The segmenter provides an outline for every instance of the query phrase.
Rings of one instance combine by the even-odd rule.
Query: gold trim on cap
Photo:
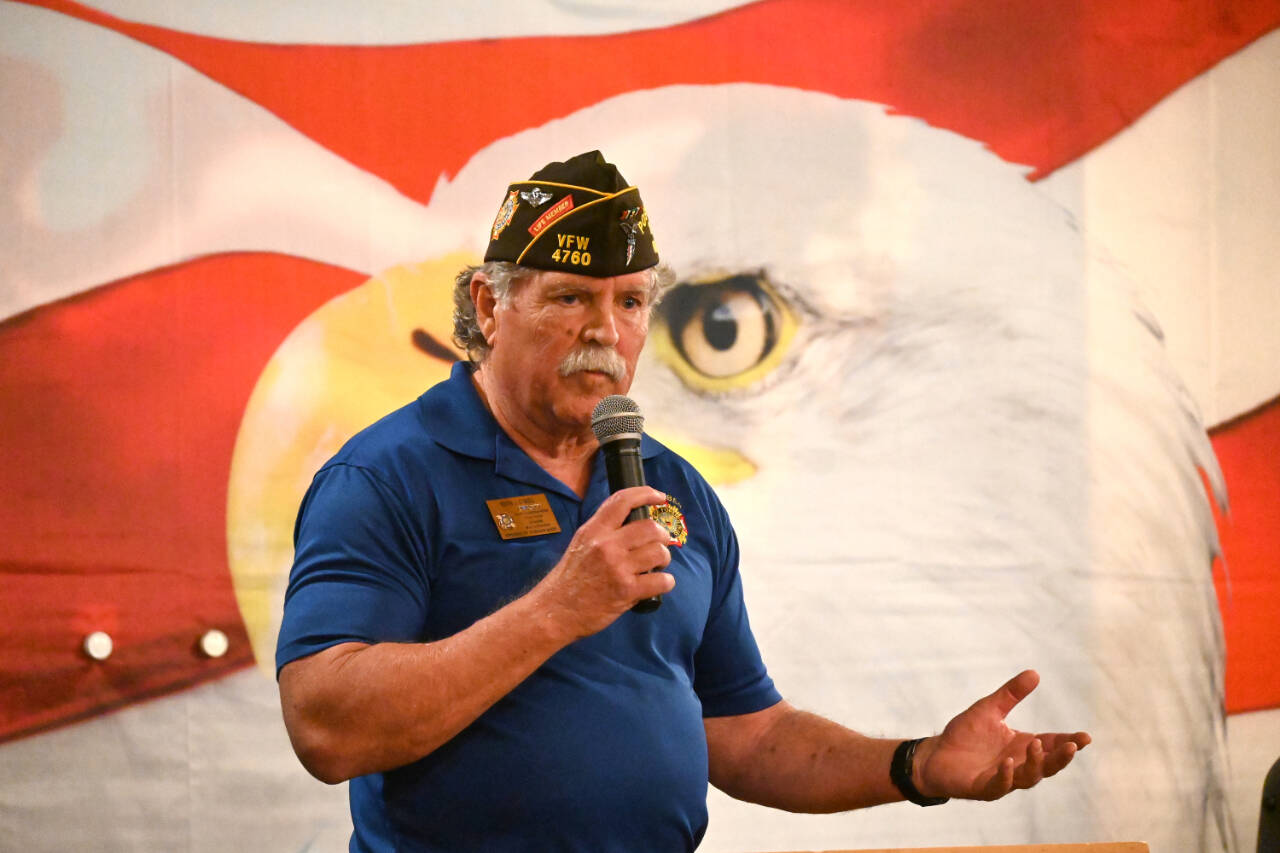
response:
[[[629,186],[624,189],[588,202],[571,210],[532,238],[516,259],[515,263],[519,265],[529,250],[542,236],[551,231],[553,226],[557,226],[576,214],[597,204],[611,200],[632,191],[637,191],[637,187]],[[557,186],[570,186],[561,184],[547,184]],[[599,191],[590,190],[594,193]]]
[[[592,188],[555,182],[527,180],[529,181],[518,181],[508,185],[513,187],[518,185],[541,186],[547,186],[563,188],[591,193],[602,196],[608,195],[603,191]]]

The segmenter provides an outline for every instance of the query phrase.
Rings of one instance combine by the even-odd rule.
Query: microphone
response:
[[[601,400],[593,410],[591,427],[603,450],[609,486],[611,493],[630,487],[646,485],[640,450],[644,419],[637,404],[625,395],[611,395]],[[637,613],[649,613],[661,607],[661,596],[640,599],[631,609]],[[630,511],[624,523],[649,519],[647,507],[636,507]]]

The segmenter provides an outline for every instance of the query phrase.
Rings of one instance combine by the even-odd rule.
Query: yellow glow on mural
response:
[[[299,503],[316,470],[354,433],[391,411],[407,403],[449,375],[450,359],[463,355],[452,345],[452,281],[458,270],[475,259],[455,253],[426,263],[394,267],[326,303],[295,328],[270,359],[251,395],[237,437],[230,474],[227,525],[228,559],[240,610],[261,669],[274,675],[274,648],[288,573],[292,562],[292,531]],[[438,354],[431,355],[414,343],[415,337]]]
[[[659,428],[653,431],[653,436],[663,444],[694,466],[703,477],[713,486],[721,486],[733,484],[752,477],[757,472],[757,466],[747,458],[734,450],[712,447],[691,442],[676,435],[671,435]]]

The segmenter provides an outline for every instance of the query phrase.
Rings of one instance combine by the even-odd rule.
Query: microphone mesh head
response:
[[[628,397],[621,395],[611,395],[601,400],[594,409],[592,416],[592,429],[598,440],[603,443],[621,434],[637,434],[643,432],[644,419],[637,404]]]

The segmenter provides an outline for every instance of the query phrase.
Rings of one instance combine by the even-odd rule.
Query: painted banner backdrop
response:
[[[549,161],[599,147],[643,190],[661,247],[686,292],[659,315],[635,392],[659,437],[691,458],[718,488],[741,533],[748,602],[771,671],[790,699],[870,732],[925,733],[1024,665],[1040,668],[1045,684],[1019,713],[1027,726],[1092,730],[1099,743],[1051,786],[995,805],[815,818],[783,815],[713,797],[709,850],[1143,838],[1156,850],[1230,849],[1256,814],[1257,790],[1228,759],[1223,711],[1276,716],[1280,678],[1266,656],[1280,638],[1280,513],[1276,231],[1280,190],[1280,5],[1272,2],[1005,4],[960,0],[890,4],[785,0],[618,13],[609,6],[489,3],[406,21],[395,3],[284,12],[269,4],[71,2],[0,3],[2,121],[0,387],[4,479],[0,654],[0,838],[15,849],[342,849],[347,828],[341,792],[312,782],[291,757],[279,720],[270,665],[295,506],[314,469],[355,430],[444,377],[451,361],[449,278],[478,254],[504,185]],[[700,339],[702,318],[741,272],[754,282],[748,299],[729,300],[741,329],[770,316],[778,333],[716,350]],[[111,655],[94,661],[82,645],[96,631],[111,636]],[[1264,738],[1230,751],[1269,756],[1280,744]]]

